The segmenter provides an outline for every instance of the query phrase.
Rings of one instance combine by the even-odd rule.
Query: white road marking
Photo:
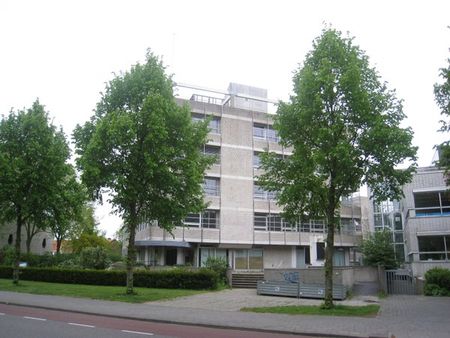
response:
[[[0,315],[5,315],[5,313],[0,313]]]
[[[124,330],[120,330],[125,333],[130,333],[144,335],[152,336],[154,335],[153,333],[143,332],[136,331]]]
[[[70,322],[67,324],[71,325],[84,327],[95,328],[95,326],[93,325],[89,325],[85,324],[75,323]]]
[[[48,319],[43,318],[31,317],[25,316],[22,318],[28,319],[41,321],[45,321]]]

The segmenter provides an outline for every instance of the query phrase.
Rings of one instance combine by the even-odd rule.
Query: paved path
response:
[[[250,306],[263,304],[288,304],[299,301],[291,298],[277,297],[257,296],[254,290],[234,289],[193,296],[173,301],[138,304],[82,299],[54,296],[32,295],[0,291],[0,302],[7,303],[28,305],[52,309],[56,309],[129,318],[179,323],[239,328],[259,329],[274,331],[310,334],[335,335],[343,337],[388,337],[392,334],[397,338],[448,338],[450,334],[450,298],[413,296],[392,296],[380,301],[382,310],[376,318],[337,317],[317,316],[300,316],[248,313],[236,311],[241,305]],[[304,305],[306,300],[299,300]]]
[[[320,305],[323,301],[314,299],[300,299],[289,297],[265,296],[260,296],[256,294],[256,290],[252,289],[233,289],[217,292],[200,294],[186,297],[181,297],[171,300],[160,301],[148,303],[149,304],[182,308],[229,311],[238,311],[242,308],[247,307],[264,307],[290,305]],[[343,301],[336,301],[337,304],[354,305],[366,305],[371,302],[379,303],[378,297],[359,297],[355,299]]]

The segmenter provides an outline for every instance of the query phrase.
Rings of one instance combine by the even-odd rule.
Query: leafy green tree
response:
[[[15,220],[16,228],[15,253],[15,260],[13,276],[13,281],[16,285],[19,280],[19,266],[22,229],[25,223],[35,220],[33,218],[43,218],[56,195],[59,191],[59,182],[66,174],[66,162],[70,155],[69,149],[63,132],[57,130],[49,121],[49,116],[37,99],[29,109],[15,112],[11,111],[7,117],[3,117],[0,123],[0,221],[10,222]]]
[[[74,169],[71,164],[66,164],[66,175],[57,184],[58,188],[58,192],[54,197],[50,205],[46,220],[48,225],[56,239],[56,252],[60,253],[62,241],[69,237],[76,223],[79,223],[82,217],[83,206],[87,198],[86,190],[80,182],[79,183]]]
[[[450,122],[447,120],[450,116],[450,58],[446,60],[448,63],[447,68],[440,68],[440,76],[444,82],[440,83],[436,83],[434,86],[434,90],[435,100],[437,104],[441,111],[441,115],[445,118],[439,122],[441,122],[441,132],[450,132]],[[440,154],[439,158],[438,165],[446,169],[447,179],[447,183],[450,184],[449,169],[450,171],[450,141],[446,141],[441,144],[437,147]]]
[[[399,126],[404,118],[401,102],[395,96],[394,91],[388,90],[386,84],[380,82],[378,73],[369,66],[368,58],[350,38],[344,38],[341,33],[333,29],[326,29],[313,43],[313,49],[307,54],[305,62],[293,77],[294,93],[288,103],[280,102],[274,125],[279,134],[283,146],[292,150],[292,156],[281,159],[274,154],[266,154],[262,159],[262,166],[266,173],[259,179],[268,191],[278,191],[278,204],[284,207],[284,216],[293,223],[310,218],[322,218],[326,221],[327,234],[325,254],[325,308],[333,308],[332,287],[334,234],[340,223],[340,204],[341,198],[357,191],[362,183],[369,185],[378,200],[393,199],[402,195],[402,185],[409,181],[415,168],[416,150],[411,144],[413,134],[410,128],[404,129]],[[402,171],[395,168],[406,160],[414,161]]]
[[[370,234],[368,238],[364,239],[361,245],[361,250],[364,259],[364,263],[370,266],[376,266],[381,265],[388,269],[394,268],[398,266],[395,255],[392,232],[386,229],[382,231],[377,231],[372,234]]]
[[[101,199],[101,192],[109,191],[114,211],[122,216],[128,233],[127,276],[127,293],[133,293],[133,269],[136,259],[135,239],[136,227],[143,222],[157,221],[159,226],[170,231],[190,212],[199,212],[205,207],[201,185],[205,169],[211,161],[201,153],[200,148],[206,142],[207,128],[206,123],[193,124],[188,107],[178,107],[173,96],[173,83],[167,75],[160,60],[149,52],[145,63],[133,66],[130,71],[118,75],[108,84],[94,115],[89,122],[75,129],[74,136],[79,157],[77,163],[82,172],[82,179],[95,198]]]

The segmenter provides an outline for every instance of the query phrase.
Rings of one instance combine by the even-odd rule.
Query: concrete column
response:
[[[179,265],[183,265],[185,264],[185,260],[184,249],[182,248],[177,248],[177,257],[176,264]]]

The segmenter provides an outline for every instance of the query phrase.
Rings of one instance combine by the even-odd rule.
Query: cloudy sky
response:
[[[404,126],[411,126],[415,133],[414,145],[419,146],[419,165],[430,165],[433,155],[433,146],[448,136],[437,133],[440,116],[433,97],[433,84],[439,81],[438,68],[446,66],[450,45],[450,1],[319,1],[233,1],[132,1],[43,1],[0,0],[0,114],[8,114],[11,108],[18,109],[29,106],[38,97],[54,119],[54,124],[62,125],[67,135],[71,134],[76,124],[83,123],[90,117],[101,92],[114,73],[125,70],[138,61],[143,61],[147,48],[160,55],[177,82],[225,90],[231,81],[267,88],[270,98],[286,100],[292,88],[292,73],[302,62],[306,53],[310,50],[312,40],[319,35],[325,23],[354,37],[356,42],[370,57],[371,65],[376,67],[382,77],[404,102],[404,111],[408,117]],[[98,208],[97,216],[103,229],[112,237],[121,221],[109,215],[108,208]]]

